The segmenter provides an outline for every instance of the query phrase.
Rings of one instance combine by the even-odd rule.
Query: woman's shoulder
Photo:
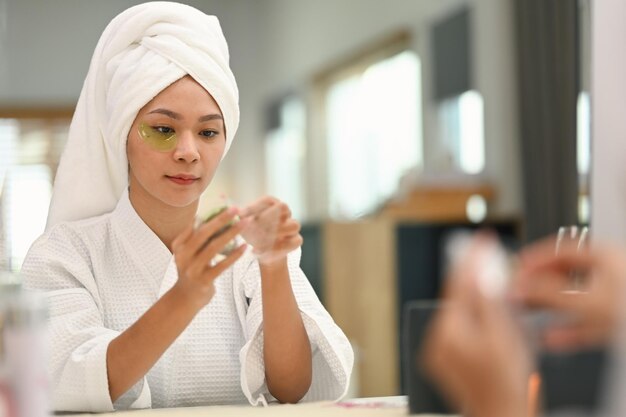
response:
[[[51,227],[31,245],[22,265],[21,274],[26,288],[42,290],[55,290],[85,286],[89,287],[92,280],[92,257],[97,248],[91,235],[106,233],[108,221],[107,215],[77,221],[60,222]]]
[[[50,251],[56,247],[62,248],[66,250],[71,247],[80,251],[88,248],[91,236],[103,236],[106,232],[109,226],[110,220],[110,213],[74,221],[66,221],[60,222],[52,226],[41,235],[33,244],[29,252],[40,250]]]

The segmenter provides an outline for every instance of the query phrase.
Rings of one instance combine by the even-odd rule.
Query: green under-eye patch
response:
[[[145,142],[153,148],[159,151],[171,151],[176,147],[177,139],[175,132],[164,133],[152,127],[146,123],[140,123],[138,130],[140,135]]]

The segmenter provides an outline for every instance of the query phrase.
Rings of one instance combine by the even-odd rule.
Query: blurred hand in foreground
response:
[[[480,235],[472,239],[468,248],[452,268],[445,291],[445,303],[434,320],[427,337],[423,359],[426,368],[450,400],[470,415],[476,417],[527,417],[528,400],[527,389],[531,366],[530,356],[522,332],[514,320],[504,297],[491,296],[481,289],[479,276],[484,266],[485,254],[495,242],[489,238]]]
[[[514,297],[528,308],[551,310],[561,315],[565,319],[546,327],[541,336],[545,348],[552,350],[570,350],[605,345],[610,342],[621,319],[621,307],[626,289],[626,251],[619,247],[594,243],[582,252],[572,243],[561,246],[555,255],[555,240],[550,238],[529,247],[520,253],[520,266],[514,290]],[[573,273],[583,277],[582,287],[575,291],[570,291]]]

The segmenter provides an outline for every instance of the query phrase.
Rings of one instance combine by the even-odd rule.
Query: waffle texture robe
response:
[[[257,403],[263,399],[271,400],[265,381],[263,354],[263,323],[259,264],[251,253],[247,253],[217,279],[215,296],[157,362],[144,378],[113,404],[109,396],[106,365],[106,353],[109,342],[130,326],[177,282],[177,271],[172,254],[136,213],[125,191],[112,213],[77,221],[58,223],[34,243],[23,265],[22,271],[25,288],[45,291],[50,309],[50,373],[54,410],[102,412],[125,408],[176,407],[214,404]],[[288,260],[292,286],[312,347],[313,369],[312,385],[303,401],[339,399],[346,392],[353,363],[353,353],[348,340],[321,304],[299,266],[300,252],[290,253]]]

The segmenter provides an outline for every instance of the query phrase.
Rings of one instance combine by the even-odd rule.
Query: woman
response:
[[[52,393],[55,410],[100,412],[123,408],[163,407],[250,402],[256,404],[274,398],[282,402],[340,398],[346,391],[354,357],[347,340],[320,303],[299,267],[300,228],[285,204],[268,196],[243,209],[230,208],[198,228],[192,227],[199,200],[231,144],[238,125],[238,90],[228,63],[228,49],[217,19],[188,6],[163,1],[134,6],[114,18],[105,30],[95,50],[71,126],[68,141],[58,169],[46,233],[34,243],[22,267],[25,287],[47,291],[50,307]],[[240,233],[254,251],[243,243],[219,262],[217,254]],[[239,214],[242,220],[225,230]]]

